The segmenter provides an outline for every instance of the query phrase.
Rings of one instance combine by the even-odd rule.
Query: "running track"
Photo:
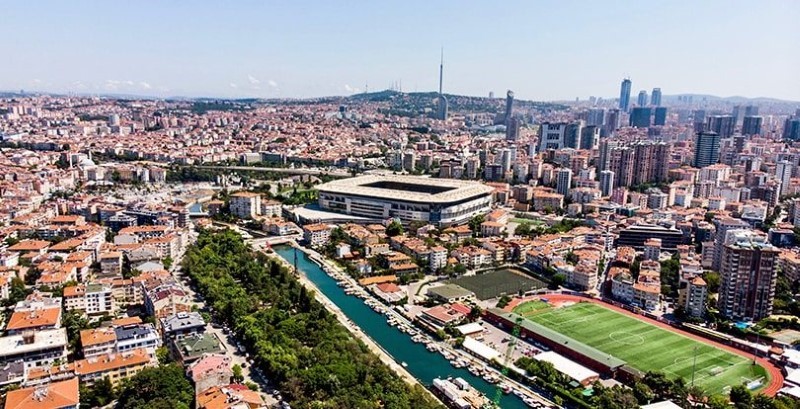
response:
[[[503,309],[510,312],[518,305],[524,302],[540,298],[544,298],[557,303],[570,302],[591,302],[612,310],[621,313],[662,328],[669,331],[675,332],[690,338],[730,352],[748,359],[753,359],[754,355],[730,346],[703,337],[674,327],[670,325],[601,301],[596,299],[564,294],[549,294],[545,295],[522,298],[515,298]],[[782,387],[784,380],[781,370],[768,360],[760,357],[756,357],[757,363],[766,369],[769,374],[770,383],[759,392],[769,396],[775,396]]]

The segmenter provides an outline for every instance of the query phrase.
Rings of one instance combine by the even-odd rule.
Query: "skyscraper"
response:
[[[749,105],[745,107],[744,115],[745,117],[750,116],[755,116],[759,115],[759,107],[754,105]]]
[[[513,113],[514,92],[508,89],[507,94],[506,102],[505,123],[507,124]]]
[[[660,88],[653,88],[651,96],[651,105],[657,107],[661,106],[662,93]]]
[[[619,109],[610,109],[608,113],[602,133],[603,133],[603,136],[609,136],[613,134],[620,127],[621,123],[621,117]]]
[[[796,117],[797,118],[787,118],[784,124],[783,134],[783,138],[794,141],[800,140],[800,118]]]
[[[720,135],[714,132],[703,131],[697,133],[694,152],[694,167],[698,168],[702,168],[719,162],[720,139]]]
[[[743,111],[741,105],[734,105],[733,108],[731,116],[733,116],[736,123],[740,123],[743,116]]]
[[[572,176],[573,173],[571,169],[567,168],[559,168],[557,175],[557,185],[556,189],[559,194],[566,196],[571,188]]]
[[[666,122],[667,112],[667,107],[656,107],[655,109],[654,120],[654,125],[659,126],[664,126]]]
[[[630,99],[632,84],[631,80],[629,78],[625,78],[621,84],[621,89],[620,93],[619,106],[620,110],[627,112],[629,108],[630,103]]]
[[[551,149],[557,150],[566,147],[570,147],[577,148],[578,139],[579,139],[582,126],[580,122],[569,123],[565,122],[545,122],[540,124],[539,133],[539,152]]]
[[[708,123],[707,130],[718,134],[722,138],[728,138],[732,136],[734,132],[736,122],[734,117],[730,115],[716,115],[708,118]]]
[[[583,127],[580,131],[580,140],[578,144],[577,148],[581,149],[590,150],[597,148],[599,140],[600,130],[599,126],[592,125]]]
[[[604,125],[605,121],[605,110],[600,108],[592,108],[587,113],[587,125],[592,126],[600,126]]]
[[[743,135],[760,135],[763,119],[761,116],[745,116],[743,121],[742,132]]]
[[[780,196],[784,196],[787,192],[789,187],[790,181],[792,174],[792,164],[788,161],[784,160],[776,163],[776,179],[781,182],[780,191]]]
[[[520,122],[521,122],[519,118],[512,117],[507,120],[506,125],[506,140],[511,141],[515,141],[518,139],[520,130]]]
[[[610,170],[604,170],[600,172],[600,187],[601,193],[603,197],[607,197],[611,196],[613,190],[614,184],[614,172]]]
[[[643,107],[647,106],[648,98],[648,96],[646,90],[641,90],[638,95],[637,102],[637,106],[642,107]]]
[[[629,120],[629,125],[633,127],[643,128],[647,128],[650,126],[650,122],[651,108],[639,106],[632,108]]]
[[[718,307],[721,313],[729,319],[758,321],[772,314],[777,276],[777,263],[779,250],[768,242],[766,238],[751,231],[735,231],[724,246],[722,260]]]

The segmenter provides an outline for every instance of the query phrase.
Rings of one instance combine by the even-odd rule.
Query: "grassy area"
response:
[[[691,380],[696,347],[695,383],[709,393],[723,393],[727,387],[762,378],[764,386],[768,382],[766,370],[760,366],[755,365],[748,359],[628,316],[592,303],[581,303],[559,308],[542,308],[540,300],[518,305],[514,311],[528,319],[627,362],[631,366],[641,371],[660,371],[673,378],[682,377],[689,384]]]
[[[514,223],[524,223],[526,222],[531,224],[532,226],[544,224],[541,220],[537,220],[524,218],[511,218],[510,221]]]
[[[524,292],[547,287],[546,283],[528,276],[521,272],[505,269],[503,269],[476,275],[462,277],[454,280],[450,280],[449,283],[455,284],[474,292],[478,299],[484,300],[498,297],[502,295],[515,295],[521,290]]]

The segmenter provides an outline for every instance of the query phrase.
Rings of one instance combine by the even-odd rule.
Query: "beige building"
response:
[[[261,197],[259,194],[248,192],[238,192],[231,195],[230,200],[230,212],[236,216],[245,219],[252,219],[259,215],[261,211]]]

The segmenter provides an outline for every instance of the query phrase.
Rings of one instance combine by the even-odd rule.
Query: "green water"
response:
[[[345,315],[357,325],[398,362],[406,362],[408,371],[425,385],[430,386],[434,378],[461,377],[490,398],[495,398],[496,386],[470,374],[467,370],[454,368],[441,354],[427,351],[424,345],[412,342],[409,336],[386,323],[386,317],[374,311],[363,303],[361,299],[345,294],[341,287],[304,253],[289,246],[277,246],[273,249],[281,257],[290,263],[294,263],[295,251],[297,258],[297,267],[335,304],[343,311]],[[500,403],[502,408],[517,409],[528,408],[521,400],[513,395],[503,395]]]

